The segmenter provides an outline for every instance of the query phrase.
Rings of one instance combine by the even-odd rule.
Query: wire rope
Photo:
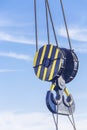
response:
[[[58,46],[58,42],[55,29],[52,17],[49,4],[48,0],[46,0],[46,2],[49,14],[52,26],[54,35],[55,41],[57,46]]]
[[[34,9],[35,21],[35,31],[36,43],[36,53],[38,50],[38,36],[37,23],[37,9],[36,4],[36,0],[34,0]]]
[[[45,4],[46,14],[46,22],[47,28],[47,32],[48,44],[50,44],[50,35],[49,37],[50,33],[49,35],[49,29],[48,16],[48,12],[46,0],[45,0]]]
[[[55,118],[54,114],[52,113],[53,118],[56,129],[57,130],[58,130],[58,125]]]
[[[74,117],[72,113],[72,118],[74,126],[74,129],[76,130],[76,127]]]
[[[69,119],[74,129],[75,130],[76,130],[76,127],[74,118],[73,114],[71,106],[70,107],[70,103],[69,106],[71,109],[69,109],[67,110],[71,111],[72,115],[71,113],[72,121],[71,119],[69,115],[68,114],[68,119]]]
[[[68,40],[69,44],[70,50],[72,50],[71,42],[69,34],[68,28],[65,15],[64,8],[62,1],[63,0],[60,0],[60,3],[62,11],[64,22],[66,30]]]
[[[74,129],[75,130],[76,130],[75,122],[73,121],[72,121],[73,119],[74,120],[73,116],[72,119],[71,121],[70,115],[69,117],[68,115],[68,118],[72,125]]]

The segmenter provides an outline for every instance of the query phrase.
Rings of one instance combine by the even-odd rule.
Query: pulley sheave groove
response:
[[[63,54],[65,61],[64,70],[62,74],[62,76],[66,83],[68,83],[72,81],[75,77],[78,71],[79,63],[78,58],[74,51],[69,49],[63,48],[61,48],[61,50]]]

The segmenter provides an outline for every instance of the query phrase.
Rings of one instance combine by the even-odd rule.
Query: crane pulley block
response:
[[[74,79],[75,76],[77,72],[78,68],[78,59],[75,53],[73,53],[75,52],[68,49],[62,48],[58,48],[58,47],[51,44],[47,45],[45,45],[40,48],[39,51],[36,52],[34,59],[34,67],[33,65],[35,73],[38,78],[44,81],[52,81],[52,82],[58,78],[62,75],[62,76],[64,79],[66,83],[67,83]]]
[[[36,0],[34,0],[34,5],[35,23],[35,27],[36,45],[36,53],[34,58],[34,62],[33,66],[35,74],[40,80],[44,81],[53,82],[49,91],[47,91],[46,98],[46,104],[48,108],[52,113],[54,121],[56,128],[56,130],[58,130],[58,114],[69,116],[68,117],[74,129],[75,130],[76,130],[75,123],[74,119],[73,114],[75,110],[75,103],[73,97],[66,87],[66,83],[68,83],[72,81],[75,77],[78,71],[79,64],[77,56],[74,51],[73,51],[69,34],[68,27],[66,19],[63,5],[62,0],[58,0],[60,1],[61,8],[65,26],[67,36],[69,47],[69,49],[59,47],[58,35],[56,34],[56,30],[54,24],[54,19],[53,19],[50,7],[49,0],[44,0],[45,3],[46,19],[47,38],[48,42],[45,46],[44,44],[39,50],[38,47],[38,26],[37,11],[37,7]],[[51,34],[50,32],[51,30],[53,31],[53,35],[56,45],[50,44],[51,42],[51,38],[52,38],[50,34]],[[51,22],[52,29],[51,29],[50,28],[50,24]],[[57,117],[55,119],[54,113]],[[55,91],[55,96],[54,94]],[[71,119],[70,117],[71,115]]]

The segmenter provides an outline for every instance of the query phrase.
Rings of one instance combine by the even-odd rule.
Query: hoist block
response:
[[[75,53],[74,52],[74,51],[67,49],[63,48],[59,48],[56,46],[49,44],[50,45],[45,45],[40,48],[38,52],[37,50],[35,57],[34,58],[34,67],[33,65],[35,73],[38,78],[44,81],[52,81],[52,82],[61,76],[62,76],[65,81],[65,83],[67,83],[73,80],[77,73],[79,64],[78,59]]]
[[[49,45],[45,45],[41,47],[37,53],[36,51],[36,54],[34,58],[34,70],[37,77],[42,80],[47,81],[51,81],[55,79],[56,77],[60,76],[63,70],[63,55],[61,51],[57,46]]]

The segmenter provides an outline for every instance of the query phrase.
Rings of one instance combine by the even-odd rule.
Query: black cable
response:
[[[59,125],[58,118],[58,114],[59,116],[58,110],[59,106],[58,108],[58,103],[56,109],[57,109],[56,118],[55,118],[54,114],[52,114],[53,116],[54,121],[56,128],[56,130],[58,130],[58,123]],[[56,80],[56,85],[58,88],[58,80]],[[57,93],[58,95],[59,93],[59,89]]]
[[[62,0],[60,0],[61,7],[63,16],[64,21],[66,29],[68,39],[70,50],[72,50],[72,48],[70,38],[68,28],[65,15],[64,10],[64,9],[63,5]]]
[[[57,104],[57,128],[58,130],[58,126],[59,122],[58,119],[59,115],[58,117],[59,113],[59,106],[58,105],[60,104]],[[57,88],[59,87],[58,82],[58,80],[56,80],[56,86]],[[59,89],[58,89],[57,94],[58,96],[59,94]]]
[[[45,4],[46,14],[46,22],[47,28],[47,32],[48,44],[50,44],[50,38],[49,33],[49,29],[48,16],[48,12],[46,0],[45,0]]]
[[[68,118],[71,123],[74,129],[74,130],[76,130],[76,126],[75,126],[74,118],[72,117],[72,120],[71,119],[69,115]],[[73,120],[73,121],[72,120]]]
[[[57,128],[55,129],[58,129],[58,123],[59,125],[58,116],[59,115],[58,112],[59,108],[58,110],[58,103],[57,105],[57,116],[56,114],[57,118],[56,116],[57,120],[56,118],[57,122],[56,120]]]
[[[56,129],[57,130],[58,130],[58,127],[54,114],[52,113],[53,118]]]
[[[70,103],[69,105],[70,109],[68,109],[70,113],[71,110],[72,115],[71,113],[72,119],[71,121],[71,119],[69,115],[68,114],[68,119],[69,119],[74,129],[75,130],[76,130],[76,127],[74,118],[72,109]]]
[[[48,0],[46,0],[46,2],[49,14],[52,26],[53,30],[54,36],[56,43],[57,47],[58,45],[58,43],[56,34],[53,21],[50,9],[49,5]]]
[[[36,42],[36,51],[38,51],[38,39],[37,26],[37,13],[36,4],[36,0],[34,0],[34,9],[35,21],[35,30]]]
[[[72,115],[73,125],[75,130],[76,130],[76,127],[74,117],[72,113]]]
[[[59,124],[58,117],[58,113],[57,115],[57,128],[55,129],[58,129],[58,122]],[[57,105],[57,114],[58,112],[58,103]]]

